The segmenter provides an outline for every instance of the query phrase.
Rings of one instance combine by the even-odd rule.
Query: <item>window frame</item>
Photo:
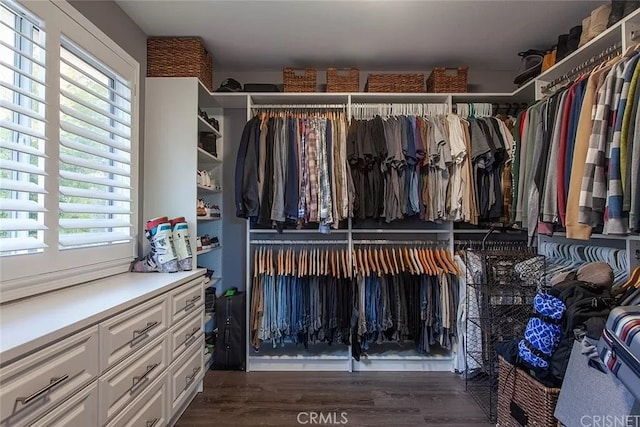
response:
[[[40,253],[0,257],[0,304],[129,271],[132,260],[137,256],[139,213],[140,178],[139,174],[140,100],[139,92],[140,65],[136,60],[66,1],[62,0],[31,1],[11,0],[40,18],[44,22],[46,57],[46,80],[45,133],[47,140],[45,144],[45,188],[44,203],[47,211],[44,217],[44,243],[48,246]],[[122,244],[62,250],[58,249],[59,154],[60,124],[60,51],[63,45],[63,37],[69,40],[131,83],[131,242]]]

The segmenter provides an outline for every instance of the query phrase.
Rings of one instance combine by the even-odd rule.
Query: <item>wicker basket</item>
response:
[[[425,87],[424,74],[418,73],[413,74],[370,74],[367,79],[367,83],[365,88],[365,92],[403,93],[419,93],[425,91]]]
[[[284,68],[283,72],[284,92],[317,92],[317,70],[314,68],[305,68],[302,74],[298,76],[297,70],[293,68]]]
[[[211,55],[207,51],[201,38],[197,37],[152,37],[147,40],[147,77],[196,77],[211,91],[213,91],[212,64],[213,60]]]
[[[442,67],[438,67],[433,69],[427,80],[427,92],[436,93],[467,93],[467,85],[468,67],[459,67],[456,69],[449,69]],[[448,71],[455,70],[455,74],[448,73]]]
[[[326,77],[327,81],[327,92],[359,92],[359,70],[356,68],[352,68],[344,70],[340,70],[336,68],[328,68]],[[345,70],[347,74],[343,74]]]
[[[560,388],[547,388],[521,369],[515,367],[499,356],[498,406],[497,412],[498,416],[497,425],[501,427],[520,427],[521,425],[547,427],[560,425],[554,416],[554,412],[560,392]],[[523,424],[513,416],[518,412],[522,412],[527,420]]]

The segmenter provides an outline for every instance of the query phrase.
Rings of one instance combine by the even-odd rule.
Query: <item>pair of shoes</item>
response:
[[[205,235],[200,237],[203,250],[210,249],[212,245],[211,240],[211,239],[208,234]]]
[[[202,170],[197,172],[197,184],[201,186],[207,187],[211,187],[212,185],[212,181],[211,176],[209,172],[205,170]]]
[[[206,205],[204,201],[204,199],[200,198],[197,201],[197,216],[200,217],[205,217],[207,216],[207,212]]]
[[[208,123],[215,129],[219,131],[219,124],[218,120],[212,117],[209,117],[207,113],[201,109],[199,107],[198,110],[198,115],[202,118]]]
[[[133,262],[131,271],[138,272],[159,272],[170,273],[182,270],[187,271],[192,269],[192,255],[187,223],[184,217],[175,218],[169,221],[168,217],[160,217],[147,221],[145,228],[145,236],[148,240],[151,248],[150,252],[145,256]]]
[[[214,218],[219,218],[221,217],[221,213],[220,209],[218,205],[210,205],[212,206],[208,208],[208,216]]]

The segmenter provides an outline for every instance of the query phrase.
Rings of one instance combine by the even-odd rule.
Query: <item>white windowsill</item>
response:
[[[0,366],[5,364],[20,356],[38,349],[49,342],[60,339],[74,332],[93,325],[105,318],[126,310],[205,274],[206,269],[197,269],[189,272],[165,273],[125,273],[60,290],[0,305]]]

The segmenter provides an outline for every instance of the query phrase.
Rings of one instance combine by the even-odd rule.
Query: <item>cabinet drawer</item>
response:
[[[98,414],[98,390],[97,383],[94,383],[85,388],[32,425],[32,427],[86,427],[96,425]]]
[[[155,381],[126,408],[115,417],[106,427],[163,427],[168,425],[168,417],[169,413],[167,407],[169,401],[167,395],[168,386],[167,381],[168,377],[166,371]]]
[[[201,277],[190,282],[178,288],[172,292],[170,296],[171,318],[171,324],[174,325],[182,319],[198,309],[200,305],[204,304],[204,293],[203,278]]]
[[[9,365],[0,370],[0,412],[2,420],[0,424],[3,427],[26,424],[59,405],[70,396],[96,378],[99,372],[99,344],[97,327],[93,327],[63,340]]]
[[[106,374],[101,377],[99,382],[100,392],[100,416],[101,424],[106,423],[111,418],[121,411],[148,387],[154,380],[162,375],[169,364],[167,360],[168,346],[168,338],[166,334],[161,338],[153,341],[117,365]]]
[[[161,297],[129,310],[100,324],[101,352],[101,372],[105,371],[116,363],[162,334],[167,328],[166,297]]]
[[[170,384],[171,407],[170,408],[172,413],[176,411],[192,391],[197,387],[198,381],[203,376],[204,353],[203,355],[204,336],[197,341],[197,345],[185,353],[171,365],[169,382]]]
[[[186,350],[192,347],[204,333],[203,312],[200,310],[170,330],[171,350],[171,355],[170,360],[174,360]]]

